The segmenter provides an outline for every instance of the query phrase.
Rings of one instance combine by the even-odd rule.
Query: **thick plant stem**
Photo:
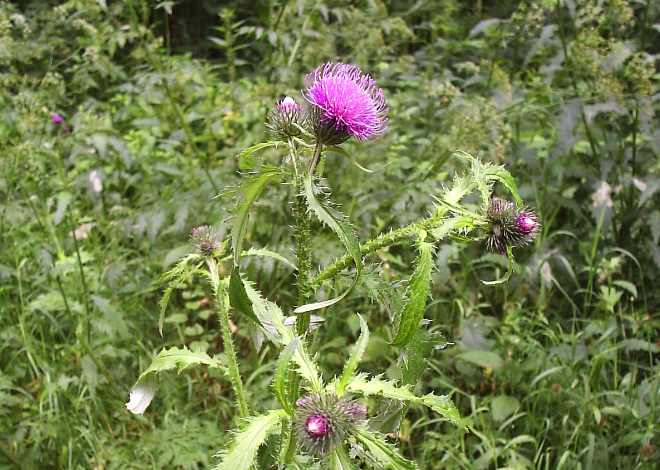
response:
[[[220,328],[228,364],[229,377],[235,393],[240,417],[244,418],[249,415],[249,411],[238,366],[234,344],[230,327],[228,314],[229,310],[229,302],[225,291],[220,283],[215,260],[208,258],[207,263],[210,273],[217,305]]]
[[[310,218],[307,209],[307,204],[304,193],[304,173],[300,172],[296,176],[295,186],[296,198],[295,208],[296,228],[297,256],[298,277],[297,275],[298,305],[304,305],[312,295],[312,290],[310,281],[311,263],[311,243]],[[310,319],[310,312],[298,315],[296,322],[296,331],[298,335],[302,335],[306,333],[309,327]]]

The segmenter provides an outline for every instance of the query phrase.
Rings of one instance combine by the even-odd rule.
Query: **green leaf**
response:
[[[376,460],[382,464],[382,468],[390,470],[415,470],[418,468],[415,463],[408,460],[402,457],[394,446],[386,441],[384,437],[380,434],[374,433],[358,427],[350,432],[355,437],[357,441],[363,444],[365,448]]]
[[[285,173],[280,168],[267,166],[263,168],[261,174],[255,177],[251,177],[241,184],[237,189],[231,191],[239,191],[244,194],[245,200],[237,204],[234,214],[233,226],[231,230],[232,246],[234,257],[234,264],[238,265],[242,251],[242,246],[245,236],[247,228],[248,215],[253,203],[257,200],[266,184]]]
[[[517,411],[520,406],[520,403],[516,397],[501,395],[494,398],[490,405],[492,417],[495,422],[503,421]]]
[[[217,368],[223,370],[226,374],[226,368],[216,359],[210,357],[203,351],[191,351],[185,347],[181,349],[174,347],[169,349],[165,349],[160,352],[149,367],[141,374],[136,383],[132,389],[129,403],[127,403],[127,408],[132,412],[136,414],[142,414],[151,401],[157,388],[155,376],[160,372],[175,369],[180,372],[189,366],[203,364],[213,368]]]
[[[318,187],[313,182],[310,174],[305,180],[305,194],[309,208],[314,212],[321,222],[331,228],[337,235],[355,262],[357,273],[356,277],[351,285],[344,293],[337,298],[301,306],[295,309],[293,313],[303,313],[327,307],[336,303],[343,299],[355,286],[359,280],[362,269],[362,263],[360,247],[358,239],[354,229],[349,220],[345,215],[335,208],[329,200],[329,193]]]
[[[352,460],[348,456],[344,448],[340,447],[330,452],[327,458],[327,463],[330,470],[354,470],[358,469],[354,465]]]
[[[361,374],[357,376],[347,385],[346,390],[366,396],[375,395],[407,402],[411,402],[425,405],[452,423],[457,426],[463,426],[461,421],[460,414],[451,400],[448,396],[438,396],[430,394],[420,397],[415,396],[408,386],[397,387],[393,381],[385,380],[381,380],[378,376],[367,381],[365,375]]]
[[[499,355],[493,352],[487,351],[474,350],[462,353],[458,355],[459,358],[466,361],[484,368],[495,369],[499,368],[502,364],[503,361]]]
[[[289,343],[284,349],[280,355],[277,365],[273,384],[273,388],[276,396],[284,409],[290,416],[294,417],[294,412],[287,399],[286,388],[286,380],[289,368],[289,364],[300,343],[300,338],[298,337]]]
[[[235,309],[243,314],[259,325],[263,327],[260,320],[255,313],[252,307],[252,304],[248,296],[242,279],[240,275],[238,266],[235,265],[232,271],[229,287],[229,293],[230,305]]]
[[[483,171],[485,179],[489,181],[499,181],[511,192],[518,206],[523,206],[524,204],[520,196],[513,176],[502,166],[498,166],[486,164]]]
[[[362,316],[358,314],[361,328],[361,334],[358,340],[353,347],[349,358],[344,367],[344,370],[335,390],[336,394],[339,396],[343,395],[346,386],[354,376],[357,366],[363,355],[369,340],[369,331],[366,323]]]
[[[213,470],[250,470],[254,464],[256,455],[259,448],[265,441],[269,434],[273,432],[287,415],[283,410],[271,410],[266,414],[245,419],[244,423],[240,431],[234,433],[232,440],[229,445],[228,449],[219,453],[221,459],[220,463],[215,466]]]
[[[257,249],[251,248],[247,251],[243,252],[242,256],[248,256],[269,257],[279,261],[290,267],[295,270],[297,269],[295,265],[289,260],[283,256],[278,253],[269,250],[264,248]]]
[[[162,275],[158,281],[159,284],[169,281],[169,283],[160,302],[160,312],[158,325],[160,334],[162,337],[162,330],[166,311],[172,292],[180,285],[195,273],[199,271],[201,264],[197,266],[191,271],[185,271],[191,261],[201,261],[202,259],[201,255],[194,253],[183,258],[177,263],[173,269]]]
[[[437,333],[429,334],[425,328],[418,328],[412,339],[406,346],[402,355],[405,354],[404,359],[400,360],[400,365],[402,373],[402,379],[404,384],[416,384],[422,376],[428,365],[428,359],[434,348],[441,348],[447,345],[447,341],[441,334]]]
[[[239,166],[240,170],[253,170],[254,161],[252,157],[252,154],[262,149],[275,146],[276,147],[284,142],[277,141],[266,141],[268,142],[260,143],[256,144],[246,149],[238,155]]]
[[[406,291],[406,303],[398,319],[398,327],[396,335],[391,344],[400,347],[405,346],[413,337],[424,314],[427,299],[430,293],[430,284],[432,271],[434,267],[433,258],[433,245],[424,241],[427,232],[421,231],[417,246],[419,254],[415,262],[415,270],[411,278]]]

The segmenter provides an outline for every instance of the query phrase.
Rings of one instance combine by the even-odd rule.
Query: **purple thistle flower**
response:
[[[325,435],[328,431],[328,421],[326,417],[320,414],[312,414],[307,420],[305,426],[307,432],[311,437],[317,438]]]
[[[280,113],[285,114],[300,114],[301,110],[300,105],[297,104],[294,99],[287,95],[282,101],[277,104],[277,107]]]
[[[518,209],[512,202],[497,198],[493,198],[486,212],[486,218],[488,222],[488,227],[486,231],[488,249],[496,253],[505,254],[508,246],[518,248],[523,247],[533,242],[539,232],[541,225],[536,213],[526,208],[522,209]]]
[[[298,137],[301,133],[301,129],[305,124],[305,117],[300,106],[293,98],[286,96],[282,101],[278,102],[275,108],[268,117],[266,125],[267,130],[272,137],[277,140],[281,140],[285,141],[293,137]]]
[[[303,96],[317,112],[312,114],[314,131],[318,139],[325,138],[324,143],[331,145],[340,143],[352,136],[359,140],[364,140],[378,136],[385,131],[388,113],[387,102],[383,96],[383,91],[369,75],[363,75],[359,68],[347,64],[329,62],[318,67],[305,78],[306,91],[303,91]]]
[[[52,116],[52,121],[53,123],[58,125],[62,123],[63,122],[63,118],[61,115],[57,114],[56,114]]]
[[[195,244],[198,253],[208,257],[212,256],[216,250],[220,248],[221,244],[216,241],[216,237],[214,229],[206,224],[202,226],[196,227],[191,230],[190,238],[192,243]]]

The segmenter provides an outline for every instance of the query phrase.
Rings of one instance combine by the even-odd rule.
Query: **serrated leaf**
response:
[[[265,441],[269,434],[273,432],[281,422],[288,415],[282,410],[272,410],[266,414],[245,419],[245,423],[238,432],[234,434],[227,450],[219,453],[221,459],[220,463],[215,466],[213,470],[250,470],[254,464],[256,455],[259,448]]]
[[[522,207],[524,204],[520,196],[513,176],[502,166],[498,166],[487,164],[484,169],[484,175],[487,181],[495,180],[501,182],[512,194],[518,206]]]
[[[357,468],[353,463],[346,453],[345,449],[342,446],[330,452],[327,458],[327,463],[330,470],[356,470]]]
[[[335,391],[338,396],[342,395],[348,383],[354,376],[357,366],[363,355],[369,340],[369,330],[367,325],[362,316],[358,314],[361,330],[360,337],[353,347],[349,358],[344,367],[342,375],[337,384]]]
[[[142,414],[153,398],[157,387],[155,380],[156,375],[160,372],[175,369],[179,372],[188,367],[194,365],[204,364],[212,368],[217,368],[226,371],[225,367],[221,365],[220,361],[212,358],[203,351],[191,351],[185,347],[181,349],[174,347],[169,349],[165,349],[160,352],[149,367],[139,377],[131,392],[130,400],[127,404],[127,408],[132,412],[138,414]]]
[[[162,336],[162,331],[166,310],[173,290],[184,282],[192,275],[199,270],[199,265],[192,271],[185,271],[190,261],[201,260],[201,255],[194,253],[183,258],[176,264],[174,268],[162,275],[158,281],[159,284],[169,281],[169,283],[160,302],[160,310],[158,326],[160,335]]]
[[[357,441],[364,445],[365,449],[375,458],[375,460],[381,463],[384,469],[393,470],[415,470],[418,468],[415,463],[408,460],[401,456],[393,445],[387,442],[383,436],[379,434],[373,433],[361,428],[358,428],[351,431],[351,434],[355,437]]]
[[[283,142],[277,141],[266,141],[268,142],[259,143],[252,146],[246,149],[238,155],[239,167],[242,170],[252,170],[254,162],[252,158],[250,158],[252,154],[262,149],[280,145]]]
[[[234,264],[238,265],[242,251],[242,246],[245,236],[247,228],[248,215],[253,203],[257,200],[267,183],[283,174],[283,170],[279,168],[270,166],[262,168],[262,173],[258,176],[249,178],[240,185],[238,189],[244,196],[245,200],[237,204],[235,210],[233,223],[231,231],[232,245],[234,256]]]
[[[252,307],[252,303],[248,296],[242,279],[240,275],[238,266],[234,266],[230,279],[229,288],[229,292],[230,305],[235,309],[249,318],[257,324],[263,327],[260,320],[255,313]]]
[[[296,338],[283,349],[278,360],[273,384],[273,388],[276,396],[284,409],[290,416],[294,416],[294,413],[287,399],[286,388],[286,380],[289,368],[289,364],[300,343],[300,338]]]
[[[426,329],[418,328],[415,334],[411,340],[406,346],[402,354],[402,358],[400,364],[404,384],[416,384],[422,376],[428,365],[428,358],[435,347],[440,348],[446,346],[447,342],[445,338],[439,333],[429,334]]]
[[[309,174],[305,181],[305,194],[308,206],[312,212],[314,212],[321,222],[331,228],[337,235],[353,259],[355,263],[357,274],[353,282],[343,294],[336,298],[332,299],[300,306],[294,310],[294,313],[303,313],[327,307],[336,303],[343,299],[355,286],[359,280],[362,269],[362,260],[358,238],[353,227],[347,217],[332,205],[329,200],[329,194],[314,184]]]
[[[295,270],[297,269],[295,265],[289,260],[280,254],[264,248],[254,249],[256,248],[251,248],[248,250],[243,252],[242,256],[247,256],[268,257],[272,258],[281,262]]]
[[[411,402],[421,404],[430,408],[457,426],[462,426],[460,415],[458,411],[451,400],[448,396],[438,396],[430,394],[420,397],[418,397],[411,391],[409,386],[405,386],[397,387],[393,381],[385,380],[381,380],[378,376],[367,381],[365,375],[358,375],[347,385],[346,390],[368,396],[373,395],[377,395],[406,402]]]
[[[424,241],[425,231],[417,244],[419,254],[415,262],[415,270],[411,278],[406,291],[406,302],[402,311],[398,319],[398,327],[396,335],[390,344],[400,347],[404,346],[411,340],[418,328],[419,322],[423,317],[426,305],[430,292],[430,284],[432,271],[434,267],[433,258],[433,245]]]

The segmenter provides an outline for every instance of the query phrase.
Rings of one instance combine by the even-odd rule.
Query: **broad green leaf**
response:
[[[234,214],[233,226],[231,231],[232,245],[234,256],[234,264],[238,264],[242,250],[242,246],[245,236],[247,228],[248,215],[253,203],[258,199],[266,184],[272,180],[281,176],[284,172],[279,168],[270,166],[262,168],[262,173],[255,177],[251,177],[240,185],[238,190],[243,193],[245,200],[237,204]]]
[[[200,264],[190,271],[185,271],[191,261],[201,261],[202,259],[201,255],[194,253],[183,258],[177,263],[173,269],[162,275],[158,281],[159,284],[170,281],[160,302],[160,312],[158,325],[161,336],[166,310],[173,290],[184,282],[196,272],[199,271]]]
[[[402,374],[402,379],[404,384],[416,384],[422,376],[428,365],[428,359],[434,348],[444,348],[447,344],[446,340],[440,333],[434,333],[430,334],[425,328],[418,328],[414,336],[404,349],[400,363]]]
[[[239,167],[242,170],[252,170],[254,162],[252,156],[252,154],[262,149],[280,145],[283,142],[277,141],[266,141],[268,142],[259,143],[252,146],[246,149],[238,155]]]
[[[462,426],[460,415],[458,411],[451,400],[448,396],[438,396],[431,394],[419,397],[413,394],[409,386],[397,387],[393,381],[385,380],[381,380],[378,376],[367,381],[365,375],[358,375],[347,385],[346,390],[366,396],[375,395],[407,402],[411,402],[421,404],[430,408],[437,413],[457,426]]]
[[[495,369],[499,368],[502,364],[503,361],[499,355],[493,352],[489,351],[484,351],[475,350],[464,352],[458,355],[459,358],[466,361],[484,368]]]
[[[284,409],[290,416],[294,416],[294,412],[291,407],[287,399],[286,388],[286,380],[289,368],[289,364],[300,343],[300,338],[296,338],[286,346],[280,355],[277,365],[273,385],[274,392]]]
[[[157,387],[155,377],[160,372],[175,369],[179,372],[190,366],[201,364],[220,369],[226,373],[226,368],[216,359],[210,357],[203,351],[191,351],[186,348],[181,349],[174,347],[169,349],[165,349],[160,352],[149,367],[139,377],[131,392],[129,403],[127,403],[127,408],[132,412],[136,414],[142,414],[151,401],[156,391]]]
[[[214,470],[251,470],[255,462],[255,457],[260,446],[264,444],[269,434],[273,432],[287,415],[283,410],[271,410],[267,414],[248,418],[246,418],[240,430],[234,434],[227,450],[221,451],[219,454],[221,461],[214,468]]]
[[[305,180],[305,194],[309,208],[314,212],[321,222],[331,228],[337,235],[353,259],[355,263],[357,273],[356,277],[351,285],[343,294],[336,298],[320,302],[303,305],[295,309],[293,313],[303,313],[327,307],[336,303],[342,299],[354,288],[358,281],[362,270],[362,263],[360,247],[358,239],[354,229],[347,217],[332,205],[329,199],[329,193],[320,188],[313,183],[310,174]]]
[[[360,336],[353,347],[349,358],[344,367],[342,375],[335,390],[336,394],[339,396],[343,395],[346,386],[354,376],[357,366],[363,355],[369,340],[369,330],[367,325],[362,316],[358,314],[361,330]]]
[[[516,397],[504,395],[501,395],[494,398],[490,405],[492,418],[496,423],[502,421],[510,416],[517,411],[520,406],[520,403]]]
[[[246,316],[259,325],[263,327],[260,320],[255,313],[253,309],[252,304],[247,294],[245,286],[239,272],[239,268],[236,264],[232,271],[229,287],[229,293],[230,305],[235,309]]]
[[[351,431],[351,433],[377,461],[381,463],[382,468],[389,470],[415,470],[418,468],[415,463],[403,458],[392,444],[388,443],[382,435],[371,432],[361,428],[358,428]]]
[[[415,262],[415,270],[411,278],[406,291],[406,303],[399,317],[397,333],[391,344],[400,347],[405,346],[413,337],[424,314],[426,303],[430,293],[430,284],[432,271],[434,267],[433,258],[433,245],[424,241],[427,232],[421,231],[417,246],[419,254]]]
[[[346,453],[345,449],[342,447],[338,447],[330,452],[327,458],[327,464],[330,470],[356,470],[357,468],[353,463]]]

